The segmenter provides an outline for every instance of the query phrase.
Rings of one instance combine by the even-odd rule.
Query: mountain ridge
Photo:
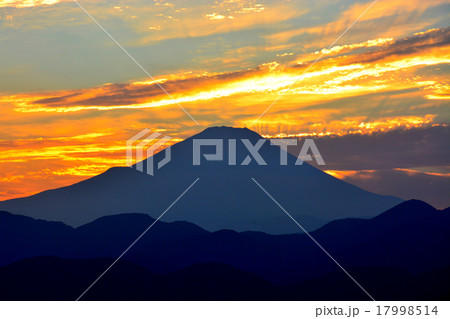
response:
[[[123,258],[128,261],[141,265],[156,273],[168,273],[196,263],[207,262],[224,263],[255,274],[273,283],[286,284],[296,283],[335,271],[337,266],[304,234],[274,235],[257,232],[238,232],[231,230],[222,230],[211,233],[195,225],[185,222],[174,222],[168,223],[159,221],[133,247]],[[414,209],[426,207],[419,201],[408,201],[383,214],[385,219],[381,225],[378,217],[365,220],[348,219],[330,222],[328,225],[310,233],[318,242],[345,267],[395,267],[414,272],[423,272],[450,265],[450,256],[446,253],[450,240],[450,214],[434,209],[426,212],[426,220],[414,213]],[[75,229],[60,223],[47,222],[52,228],[40,226],[43,221],[36,221],[37,230],[29,226],[25,229],[23,224],[30,224],[31,218],[12,215],[8,213],[0,213],[0,244],[1,266],[26,258],[38,256],[55,256],[79,259],[106,257],[113,258],[119,256],[155,220],[144,214],[128,214],[108,216]],[[412,211],[411,218],[398,218],[398,215],[407,215],[407,211]]]
[[[221,300],[284,300],[367,300],[368,296],[342,272],[334,272],[322,277],[305,281],[295,285],[276,286],[255,275],[231,266],[217,263],[202,263],[189,266],[169,274],[155,274],[142,267],[129,262],[120,261],[94,286],[80,300],[162,300]],[[0,267],[0,300],[76,300],[86,288],[113,259],[74,260],[51,257],[38,257],[24,260],[5,267]],[[431,300],[449,300],[450,271],[448,267],[415,275],[401,269],[374,267],[370,268],[353,268],[349,270],[377,300]]]
[[[0,202],[0,209],[20,214],[49,220],[62,221],[73,226],[79,226],[102,216],[116,214],[137,212],[144,213],[156,218],[190,185],[199,177],[198,183],[162,218],[166,221],[182,220],[191,222],[211,231],[227,228],[232,228],[238,231],[260,231],[277,234],[297,232],[296,226],[286,220],[284,215],[250,178],[254,178],[261,184],[295,217],[309,216],[303,225],[311,230],[316,228],[331,220],[349,217],[372,217],[402,201],[394,197],[374,194],[335,178],[306,163],[300,166],[295,165],[295,157],[287,153],[288,165],[280,165],[280,148],[265,141],[259,152],[268,165],[260,166],[252,159],[248,165],[239,165],[248,154],[246,147],[241,143],[237,143],[237,165],[231,166],[226,162],[206,161],[202,158],[201,165],[193,165],[191,153],[194,138],[203,139],[233,139],[244,138],[254,141],[260,138],[259,134],[248,129],[239,129],[228,127],[213,127],[172,146],[172,161],[157,171],[151,176],[128,167],[120,167],[112,168],[101,174],[72,185],[47,191],[27,197]],[[151,158],[157,163],[164,156],[164,152],[159,152]],[[223,156],[228,159],[228,150],[225,146]],[[204,152],[211,153],[211,149],[206,147]],[[148,159],[142,161],[145,169]]]

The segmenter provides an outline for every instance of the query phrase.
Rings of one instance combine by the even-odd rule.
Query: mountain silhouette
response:
[[[210,263],[194,265],[168,275],[153,274],[143,267],[124,261],[119,261],[103,279],[84,296],[82,300],[245,300],[248,295],[258,299],[268,296],[273,285],[254,275],[226,265]],[[106,266],[114,261],[106,258],[100,258],[88,260],[75,260],[52,257],[38,257],[18,262],[0,269],[0,300],[76,300]]]
[[[349,284],[349,278],[342,272],[334,272],[322,277],[306,281],[300,284],[277,286],[259,277],[231,266],[217,263],[203,263],[190,266],[169,274],[155,274],[142,267],[126,261],[120,261],[79,300],[239,300],[368,300],[367,295],[354,284]],[[113,259],[101,258],[86,260],[76,260],[53,257],[37,257],[28,259],[0,268],[0,300],[76,300],[107,266],[112,263]],[[376,300],[448,300],[450,296],[448,288],[450,284],[449,267],[416,275],[399,269],[383,267],[349,269],[353,275],[369,289]]]
[[[224,229],[232,229],[238,231],[261,231],[274,234],[293,233],[299,231],[298,227],[270,200],[254,182],[253,178],[263,185],[306,229],[313,230],[332,220],[350,217],[365,218],[372,217],[402,202],[398,198],[371,193],[333,177],[305,162],[301,165],[294,165],[296,157],[288,153],[288,165],[280,165],[280,148],[266,140],[259,152],[267,165],[258,165],[241,141],[246,138],[253,146],[262,136],[246,128],[212,127],[171,147],[172,160],[151,176],[130,167],[114,167],[99,175],[69,186],[43,192],[32,196],[0,202],[0,209],[10,212],[47,220],[60,221],[73,226],[78,226],[107,215],[127,213],[146,213],[156,219],[191,183],[200,178],[190,191],[161,219],[165,221],[189,221],[209,231]],[[220,139],[224,141],[223,161],[207,161],[202,156],[200,166],[193,165],[193,139]],[[228,165],[229,152],[227,147],[230,139],[236,139],[236,165]],[[151,158],[155,163],[160,162],[166,152],[159,152]],[[214,149],[208,145],[201,149],[203,153],[213,153]],[[247,165],[241,165],[248,155],[251,160]],[[143,161],[143,168],[147,167],[148,159]]]
[[[201,263],[216,263],[225,264],[253,274],[275,285],[291,285],[321,277],[339,270],[336,264],[305,234],[273,235],[257,232],[238,232],[230,230],[221,230],[212,233],[188,222],[157,222],[151,230],[145,234],[122,259],[144,267],[155,274],[173,273],[189,266]],[[450,244],[450,216],[447,211],[440,211],[421,201],[409,200],[372,219],[348,219],[333,221],[310,234],[345,268],[362,268],[383,267],[394,268],[416,274],[450,266],[450,257],[447,251]],[[127,214],[107,216],[85,225],[75,228],[56,222],[48,222],[2,212],[0,216],[0,267],[22,259],[40,256],[55,256],[73,259],[114,258],[120,255],[154,220],[146,214]]]
[[[30,217],[12,214],[7,212],[0,212],[0,266],[6,265],[12,262],[31,257],[44,256],[58,256],[70,258],[81,258],[112,257],[117,256],[147,228],[155,220],[145,214],[124,214],[102,217],[90,223],[74,228],[59,222],[36,220]],[[142,240],[149,244],[153,244],[164,241],[182,240],[187,237],[202,235],[208,232],[193,224],[185,222],[157,222],[152,229],[152,236],[145,236]]]

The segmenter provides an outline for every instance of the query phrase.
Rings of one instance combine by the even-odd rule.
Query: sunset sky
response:
[[[160,131],[180,141],[210,126],[225,125],[251,128],[266,137],[315,137],[327,165],[324,171],[369,190],[396,196],[423,199],[440,208],[450,206],[450,165],[449,161],[450,85],[450,3],[446,0],[378,0],[331,48],[327,49],[374,1],[315,1],[311,0],[273,1],[159,1],[79,0],[80,4],[156,79],[157,84],[72,0],[0,1],[0,200],[30,195],[43,190],[64,186],[100,173],[112,166],[126,166],[125,141],[143,128]],[[173,97],[164,93],[159,84]],[[181,107],[196,120],[190,118]]]

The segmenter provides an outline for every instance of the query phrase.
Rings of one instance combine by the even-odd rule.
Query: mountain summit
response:
[[[372,217],[402,202],[398,198],[371,193],[333,177],[306,163],[295,165],[296,157],[287,153],[288,165],[280,165],[280,148],[266,140],[258,150],[266,165],[259,165],[242,141],[247,139],[252,146],[263,137],[247,128],[211,127],[171,147],[171,161],[155,172],[153,176],[138,171],[133,167],[114,167],[101,174],[70,186],[44,192],[28,197],[0,202],[0,209],[37,218],[64,222],[76,227],[102,216],[123,213],[146,213],[155,218],[159,217],[184,190],[198,178],[198,182],[165,214],[162,221],[189,221],[209,231],[224,229],[262,231],[275,234],[297,232],[298,228],[254,182],[252,178],[259,182],[297,221],[309,229],[314,229],[331,220],[349,217]],[[203,154],[215,154],[214,146],[201,146],[200,165],[193,165],[193,153],[194,139],[202,140],[219,139],[223,141],[223,161],[207,161]],[[230,140],[235,140],[235,165],[230,165],[229,159],[230,153]],[[157,163],[164,157],[164,152],[159,152],[150,159]],[[148,158],[141,163],[146,167]]]

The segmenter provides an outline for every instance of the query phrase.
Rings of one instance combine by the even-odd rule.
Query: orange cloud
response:
[[[350,177],[362,179],[369,179],[374,178],[374,173],[377,171],[373,170],[361,170],[355,171],[349,170],[345,171],[329,170],[325,170],[326,173],[340,179],[344,179]]]
[[[346,45],[334,46],[329,49],[323,49],[319,52],[320,51],[316,51],[315,54],[323,53],[324,54],[330,54],[346,52],[356,49],[361,48],[367,48],[381,46],[393,43],[393,38],[376,38],[378,39],[370,40],[360,43],[356,43],[348,45]]]
[[[308,10],[298,10],[293,3],[285,2],[262,5],[250,0],[245,1],[217,1],[212,5],[197,5],[193,7],[178,9],[172,8],[170,12],[163,12],[150,16],[152,21],[156,21],[159,27],[158,29],[165,32],[156,32],[148,33],[148,28],[153,26],[154,22],[150,25],[147,19],[141,19],[134,24],[135,31],[141,35],[138,40],[133,41],[131,45],[142,45],[170,39],[181,38],[203,37],[214,34],[219,34],[254,28],[258,26],[262,26],[272,24],[302,16]],[[139,15],[148,17],[152,10],[141,6]]]
[[[0,2],[0,8],[3,7],[27,8],[29,7],[40,6],[52,5],[63,1],[71,1],[69,0],[3,0],[1,1]]]
[[[427,175],[443,177],[450,177],[450,173],[434,172],[425,171],[422,169],[414,169],[398,168],[394,169],[396,170],[405,172],[409,175],[425,174]]]
[[[351,134],[369,134],[388,131],[398,129],[408,129],[429,126],[432,122],[435,115],[428,114],[423,116],[396,117],[383,119],[378,121],[365,121],[365,117],[347,118],[345,120],[331,121],[323,124],[319,122],[315,123],[305,132],[296,133],[290,134],[286,133],[268,134],[263,134],[263,137],[268,138],[280,138],[303,137],[340,136]]]
[[[354,179],[367,180],[371,179],[378,178],[377,174],[377,170],[325,170],[326,173],[340,179],[345,179],[350,178]],[[416,169],[396,168],[393,170],[405,172],[409,175],[425,174],[432,176],[446,177],[450,177],[450,173],[443,173],[433,172],[427,171],[421,168]]]
[[[300,84],[288,91],[289,99],[318,100],[358,95],[395,89],[421,87],[424,81],[400,81],[392,76],[397,73],[412,72],[415,68],[450,63],[449,41],[450,29],[442,29],[395,41],[384,39],[377,39],[363,43],[346,45],[346,48],[377,47],[378,49],[359,54],[340,57],[331,57],[320,63],[313,69],[302,75],[307,64],[293,67],[286,67],[274,62],[264,64],[251,70],[222,73],[163,77],[158,80],[171,94],[174,99],[167,97],[154,82],[142,81],[126,84],[108,84],[98,88],[60,92],[55,95],[20,95],[1,97],[2,102],[15,103],[15,110],[19,112],[73,112],[89,110],[134,109],[152,108],[178,104],[217,100],[234,96],[239,97],[250,94],[257,97],[260,101],[267,101],[280,94],[301,76]],[[442,95],[443,87],[438,88],[435,82],[428,82],[428,90],[436,89],[435,94],[428,94],[428,98]]]
[[[350,32],[346,33],[345,38],[354,41],[361,38],[366,39],[376,33],[378,37],[386,38],[399,37],[409,33],[415,32],[433,24],[438,17],[418,20],[417,18],[422,16],[425,11],[447,4],[447,0],[432,0],[428,1],[416,0],[407,1],[399,0],[391,1],[379,1],[368,10],[359,20],[357,24]],[[279,45],[290,42],[294,38],[299,36],[312,35],[308,37],[308,41],[307,48],[320,46],[327,47],[353,23],[369,6],[374,1],[368,1],[365,3],[356,3],[340,13],[337,18],[323,25],[311,26],[283,31],[268,35],[266,37],[270,44]]]

